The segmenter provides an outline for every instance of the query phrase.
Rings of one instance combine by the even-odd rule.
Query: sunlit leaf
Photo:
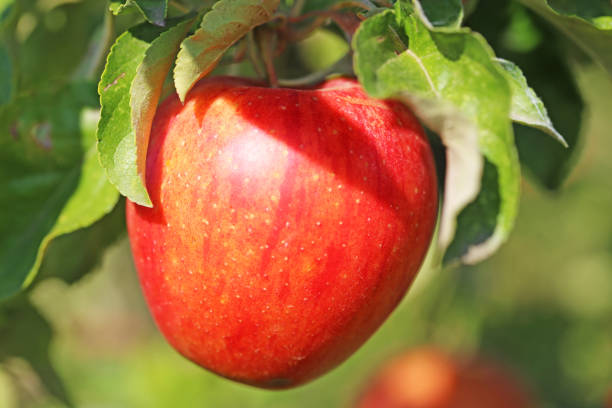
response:
[[[465,30],[454,32],[438,32],[429,30],[417,16],[409,10],[396,7],[394,11],[383,12],[365,21],[357,32],[354,42],[356,73],[369,94],[382,98],[395,97],[408,102],[427,125],[437,131],[448,148],[446,184],[440,238],[442,247],[449,245],[446,260],[459,258],[465,262],[475,262],[488,256],[506,239],[513,225],[519,198],[519,165],[509,118],[511,94],[505,75],[493,59],[493,54],[482,37]],[[487,164],[484,168],[475,163],[482,163],[483,156]]]
[[[165,80],[177,54],[181,42],[185,37],[195,21],[195,15],[167,30],[151,43],[145,54],[143,61],[138,68],[130,89],[131,120],[134,131],[137,155],[137,170],[144,184],[145,180],[146,158],[150,130]]]
[[[565,147],[567,147],[567,143],[559,132],[556,131],[549,117],[545,106],[533,89],[528,86],[527,81],[520,69],[516,64],[506,60],[498,59],[499,63],[509,75],[509,82],[512,93],[512,103],[510,115],[513,120],[522,124],[537,128],[547,133],[555,139]]]
[[[134,27],[120,36],[112,47],[98,89],[101,98],[102,114],[98,129],[98,148],[102,164],[106,171],[110,180],[120,192],[136,203],[147,206],[151,205],[144,183],[144,163],[151,119],[154,112],[165,77],[175,56],[180,42],[184,37],[192,21],[190,19],[179,24],[179,20],[169,21],[167,29],[144,24]],[[136,88],[132,93],[133,83]]]
[[[279,0],[221,0],[215,4],[211,10],[205,14],[199,27],[194,34],[183,41],[178,55],[174,72],[174,83],[180,98],[183,102],[186,95],[196,82],[211,71],[228,48],[241,38],[254,27],[265,23],[271,19],[279,5]]]
[[[581,137],[583,102],[572,72],[568,67],[568,56],[558,46],[564,42],[563,36],[539,16],[515,2],[501,1],[494,3],[482,2],[466,23],[483,34],[494,48],[498,56],[516,63],[533,89],[546,107],[547,114],[555,129],[562,135],[568,146],[564,147],[542,127],[519,121],[514,126],[516,142],[521,162],[528,175],[542,186],[551,189],[559,188],[570,172],[582,147]],[[513,91],[513,111],[516,111],[517,93]]]

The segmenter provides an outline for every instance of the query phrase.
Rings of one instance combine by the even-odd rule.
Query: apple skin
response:
[[[188,359],[224,377],[263,388],[289,388],[313,379],[347,359],[382,323],[406,293],[428,250],[437,215],[437,186],[433,157],[421,125],[403,104],[370,99],[354,79],[335,79],[311,89],[270,89],[242,79],[219,77],[201,81],[189,94],[183,106],[175,95],[163,102],[154,118],[146,166],[146,184],[154,207],[146,208],[127,201],[127,223],[133,255],[145,297],[156,323],[171,345]]]
[[[482,357],[475,357],[464,359],[454,357],[439,349],[432,347],[424,347],[408,351],[392,359],[380,369],[357,403],[357,408],[535,408],[528,390],[514,376],[496,362]]]

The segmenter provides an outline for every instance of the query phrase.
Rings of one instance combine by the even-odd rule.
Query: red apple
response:
[[[454,361],[448,356],[435,349],[424,348],[401,355],[391,360],[378,374],[358,404],[358,408],[439,408],[446,407],[451,399],[456,388],[458,379],[457,368]]]
[[[420,267],[432,237],[437,213],[437,186],[432,152],[422,129],[412,113],[400,103],[370,99],[355,80],[335,79],[312,89],[270,89],[236,78],[213,78],[200,82],[190,93],[183,106],[175,95],[162,103],[155,117],[147,159],[147,186],[154,208],[146,208],[127,202],[127,220],[132,249],[144,293],[157,325],[170,343],[188,359],[227,378],[262,387],[281,388],[304,383],[333,368],[355,351],[381,324],[404,295]]]
[[[505,369],[495,362],[482,358],[473,358],[465,360],[453,357],[441,350],[427,347],[410,351],[393,359],[382,368],[358,402],[357,408],[530,408],[534,406],[530,396],[523,385]]]

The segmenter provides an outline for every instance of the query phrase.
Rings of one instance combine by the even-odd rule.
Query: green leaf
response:
[[[219,0],[210,11],[205,14],[199,27],[194,34],[183,41],[178,55],[174,72],[174,83],[181,101],[185,100],[186,95],[196,82],[211,71],[228,48],[241,38],[253,28],[269,21],[273,16],[279,5],[279,0]]]
[[[148,141],[149,122],[156,106],[160,88],[169,70],[168,64],[176,54],[179,44],[193,20],[189,19],[177,25],[179,20],[168,21],[168,30],[146,24],[139,25],[122,34],[112,47],[98,89],[101,99],[102,111],[98,129],[98,149],[102,165],[105,169],[110,180],[122,194],[138,204],[152,206],[144,182],[144,161],[146,157],[146,145]],[[137,147],[135,124],[141,146]],[[143,172],[139,173],[139,163]],[[132,112],[131,103],[136,110]]]
[[[126,233],[125,218],[125,201],[120,199],[114,209],[108,214],[90,226],[58,237],[50,242],[36,279],[37,281],[52,277],[59,278],[70,284],[75,282],[95,268],[101,261],[106,249]]]
[[[569,147],[565,147],[556,140],[543,133],[541,128],[515,123],[514,129],[520,160],[528,175],[542,186],[551,189],[556,189],[560,187],[576,161],[582,145],[580,140],[583,108],[583,102],[572,72],[568,67],[568,58],[564,49],[558,46],[563,43],[562,34],[555,30],[542,18],[517,3],[508,1],[500,1],[495,3],[482,2],[467,22],[469,26],[485,35],[498,56],[515,62],[529,80],[529,84],[540,97],[546,106],[548,114],[557,131],[562,134]],[[513,92],[513,106],[515,101]]]
[[[441,231],[441,247],[451,244],[445,260],[457,258],[469,263],[479,261],[492,253],[507,237],[513,225],[518,206],[520,174],[510,121],[511,92],[504,73],[493,59],[494,55],[482,37],[467,30],[452,32],[430,31],[416,15],[396,4],[395,10],[386,11],[364,21],[357,32],[353,42],[355,53],[355,70],[366,90],[375,97],[384,98],[393,97],[406,101],[427,126],[438,132],[447,147],[447,173]],[[490,216],[474,216],[467,203],[474,201]],[[466,164],[465,161],[482,161],[482,154],[488,166]],[[457,214],[456,232],[453,224]]]
[[[128,5],[127,0],[111,0],[109,3],[109,9],[112,13],[114,15],[118,15],[128,8]]]
[[[72,85],[59,91],[42,91],[34,95],[20,97],[13,104],[3,107],[0,111],[0,223],[0,299],[13,295],[32,281],[40,265],[47,246],[53,238],[90,225],[112,209],[118,198],[117,192],[108,182],[97,158],[95,146],[95,124],[98,118],[96,110],[83,108],[96,105],[94,88],[91,83]]]
[[[568,147],[567,143],[563,137],[554,127],[545,106],[533,89],[528,86],[527,81],[519,67],[509,60],[497,59],[501,66],[508,74],[508,78],[512,93],[512,103],[510,115],[513,120],[521,124],[537,128],[548,134],[564,146]]]
[[[74,406],[65,388],[62,380],[54,368],[50,360],[49,352],[53,331],[49,324],[41,314],[35,309],[33,305],[22,296],[8,303],[0,304],[0,363],[10,357],[20,357],[26,360],[37,374],[47,390],[67,406]]]
[[[461,0],[424,0],[426,1],[412,0],[416,11],[423,22],[429,29],[456,29],[460,28],[463,18],[463,8]]]
[[[519,0],[525,5],[554,25],[560,31],[570,38],[584,51],[607,70],[608,74],[612,76],[612,10],[612,5],[608,2],[607,6],[603,3],[607,0],[588,0],[577,2],[571,6],[569,1],[550,1],[549,3],[559,9],[553,10],[545,0]],[[601,14],[597,16],[592,16],[592,10],[600,10]],[[569,15],[559,14],[565,12]]]
[[[489,161],[485,160],[480,186],[480,191],[476,199],[464,208],[457,219],[456,233],[453,240],[448,247],[444,256],[445,261],[451,261],[459,258],[469,263],[474,262],[472,258],[464,259],[474,247],[479,251],[491,251],[491,248],[495,248],[500,244],[499,239],[492,235],[497,229],[499,214],[501,210],[502,200],[500,189],[499,173],[496,166]]]
[[[567,16],[574,16],[589,22],[596,27],[601,29],[608,30],[612,29],[612,3],[607,0],[583,0],[579,1],[571,0],[548,0],[548,5],[558,13]]]
[[[139,10],[150,23],[160,26],[164,26],[166,17],[167,11],[168,0],[133,0],[136,6]]]
[[[565,148],[554,139],[543,135],[539,129],[516,124],[514,128],[519,155],[521,162],[527,169],[527,173],[544,187],[553,190],[561,187],[573,168],[583,147],[582,133],[582,126],[584,103],[579,91],[572,72],[564,64],[560,63],[553,65],[548,63],[526,71],[531,83],[545,101],[551,118],[556,127],[563,135],[569,146]],[[546,71],[541,71],[542,66],[554,67],[554,72],[548,76]]]
[[[169,29],[152,42],[145,54],[143,61],[139,66],[131,86],[130,93],[131,120],[134,131],[136,147],[137,171],[144,185],[145,182],[146,158],[150,132],[156,110],[165,80],[177,54],[181,42],[189,32],[196,18],[194,16]]]
[[[132,8],[137,9],[147,21],[161,27],[165,26],[165,20],[167,13],[168,0],[127,0],[123,1],[111,1],[109,7],[109,8],[114,15],[118,15]]]

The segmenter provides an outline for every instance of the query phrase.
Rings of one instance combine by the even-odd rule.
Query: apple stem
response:
[[[254,38],[253,31],[250,31],[247,35],[247,54],[250,61],[258,77],[263,78],[265,75],[265,71],[262,65],[263,64],[261,60],[260,56],[257,50],[257,46],[256,42]]]
[[[274,64],[274,57],[281,53],[288,43],[301,41],[309,36],[317,29],[323,25],[328,24],[330,20],[334,21],[345,34],[349,43],[363,16],[351,11],[345,9],[359,8],[367,12],[377,8],[372,2],[362,0],[344,1],[334,4],[326,10],[309,12],[299,15],[306,4],[305,0],[295,0],[292,8],[288,15],[278,14],[275,19],[275,23],[257,27],[247,37],[247,51],[258,77],[265,77],[270,87],[307,85],[318,82],[341,67],[343,73],[352,72],[344,67],[346,60],[342,59],[332,67],[322,71],[315,72],[300,78],[279,80]],[[291,26],[309,19],[313,20],[296,30]]]
[[[271,60],[272,59],[265,59],[268,82],[272,88],[276,88],[279,87],[279,84],[273,64]]]
[[[263,61],[267,75],[266,75],[269,85],[274,88],[279,87],[278,79],[274,65],[274,55],[278,39],[276,31],[264,26],[265,27],[258,27],[255,32],[257,43],[261,52],[261,57]]]

